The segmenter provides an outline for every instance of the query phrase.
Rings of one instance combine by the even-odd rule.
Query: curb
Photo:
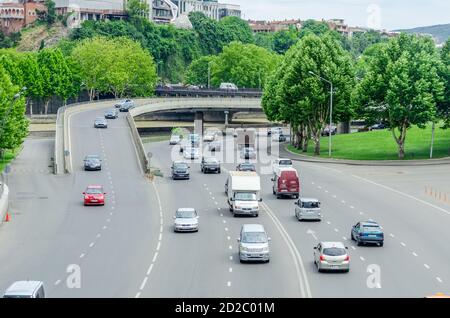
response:
[[[295,153],[287,149],[287,145],[284,145],[281,153],[285,152],[283,153],[294,155],[295,157],[291,156],[287,156],[290,160],[298,161],[316,163],[333,164],[337,164],[355,166],[429,166],[446,165],[450,165],[450,157],[443,158],[439,159],[417,160],[400,161],[390,160],[376,160],[372,161],[356,160],[332,159],[316,158],[308,156]]]

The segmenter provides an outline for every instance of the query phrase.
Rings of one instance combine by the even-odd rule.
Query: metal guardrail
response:
[[[255,89],[242,89],[235,91],[231,90],[209,89],[199,89],[177,88],[173,88],[157,87],[155,90],[156,95],[160,97],[222,97],[239,97],[258,98],[262,97],[262,91]]]

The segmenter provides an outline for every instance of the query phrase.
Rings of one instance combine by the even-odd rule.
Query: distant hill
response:
[[[442,25],[437,25],[424,27],[420,27],[411,29],[397,30],[395,31],[402,32],[410,33],[425,34],[429,34],[433,35],[438,43],[439,44],[446,42],[450,37],[450,24],[444,24]]]

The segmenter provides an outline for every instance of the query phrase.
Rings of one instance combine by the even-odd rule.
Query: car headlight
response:
[[[248,252],[248,249],[245,247],[241,246],[240,249],[241,252]]]

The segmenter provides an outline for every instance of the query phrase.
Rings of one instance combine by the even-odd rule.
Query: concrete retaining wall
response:
[[[6,213],[8,212],[9,204],[9,189],[7,185],[5,184],[4,183],[4,188],[2,196],[0,198],[0,223],[3,223],[5,219]]]
[[[142,170],[143,170],[144,174],[148,174],[150,171],[150,162],[141,139],[133,118],[129,112],[126,117],[128,123],[130,127],[133,140],[141,166]]]

